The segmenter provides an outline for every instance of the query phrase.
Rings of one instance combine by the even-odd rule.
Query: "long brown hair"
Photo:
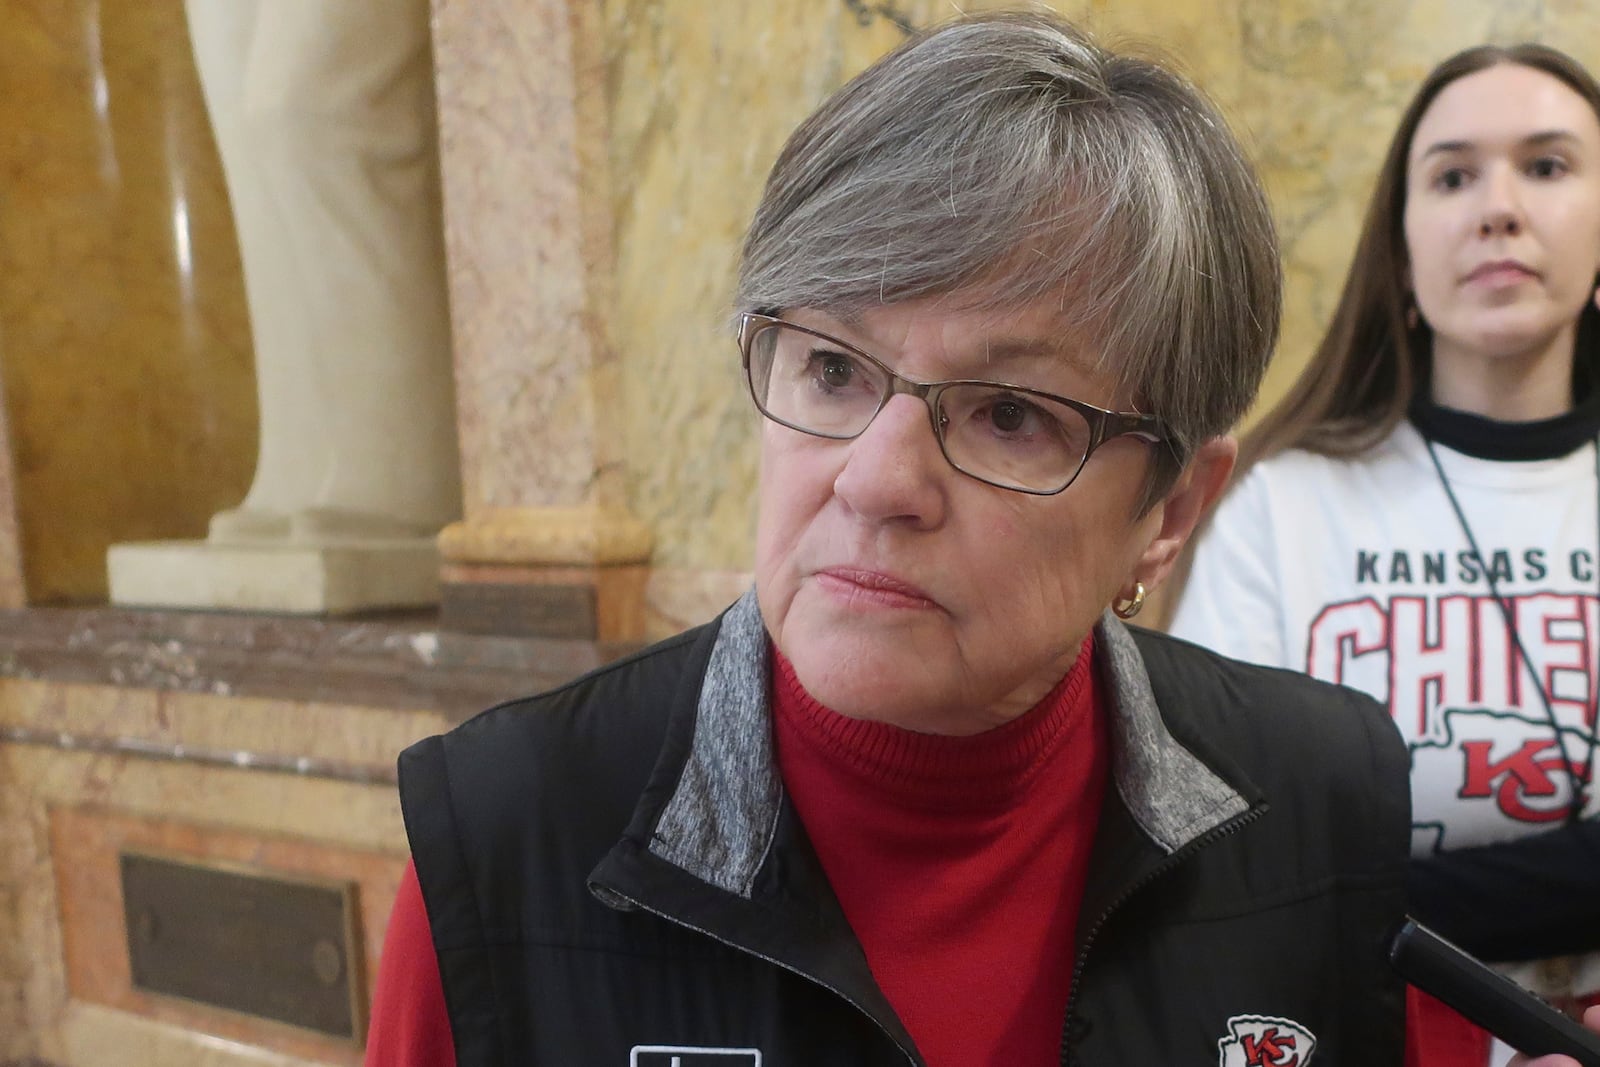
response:
[[[1582,97],[1600,118],[1600,85],[1581,64],[1558,50],[1540,44],[1526,43],[1508,46],[1485,45],[1467,49],[1443,61],[1429,73],[1406,108],[1385,155],[1337,307],[1313,357],[1287,395],[1243,437],[1236,477],[1259,461],[1287,448],[1300,448],[1327,455],[1348,456],[1362,453],[1387,437],[1397,426],[1431,367],[1432,332],[1425,322],[1407,323],[1409,291],[1405,278],[1409,260],[1403,229],[1409,149],[1422,116],[1442,90],[1458,79],[1504,63],[1528,67],[1554,76]],[[1600,381],[1600,310],[1590,301],[1579,316],[1574,375],[1591,385]]]

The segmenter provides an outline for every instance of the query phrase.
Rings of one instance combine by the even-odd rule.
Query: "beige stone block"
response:
[[[388,709],[184,692],[167,691],[159,693],[160,717],[172,739],[197,748],[286,757],[308,756],[321,760],[392,769],[399,752],[418,739],[449,729],[447,718],[433,711],[397,711]]]
[[[123,605],[259,611],[304,614],[334,614],[432,604],[438,597],[438,551],[433,538],[426,539],[302,545],[291,544],[229,545],[185,541],[131,543],[112,546],[108,553],[112,602]]]
[[[92,1004],[73,1003],[63,1021],[61,1042],[66,1060],[73,1067],[271,1067],[322,1067],[329,1061],[286,1055],[241,1041],[218,1037],[196,1029],[191,1029]]]
[[[135,735],[158,739],[168,736],[167,726],[159,712],[160,694],[157,690],[106,685],[66,684],[18,678],[0,678],[0,723],[37,729],[111,736]]]
[[[127,756],[66,751],[30,745],[0,746],[5,758],[0,770],[15,782],[14,810],[41,812],[49,806],[88,805],[113,806],[130,814],[210,825],[224,825],[253,833],[284,835],[357,848],[384,849],[403,855],[407,847],[397,792],[391,785],[368,785],[304,776]],[[37,862],[48,863],[48,846],[42,822],[29,822]]]
[[[486,509],[471,516],[470,520],[445,527],[438,539],[440,554],[450,563],[573,565],[607,565],[640,562],[649,557],[653,540],[647,527],[624,512],[585,507],[510,507]]]

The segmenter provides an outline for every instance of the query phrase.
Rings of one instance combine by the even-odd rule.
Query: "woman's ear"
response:
[[[1151,590],[1157,589],[1170,573],[1185,545],[1209,510],[1226,489],[1238,455],[1238,441],[1231,435],[1223,435],[1206,440],[1198,447],[1168,494],[1155,508],[1160,515],[1160,529],[1140,558],[1132,577]]]

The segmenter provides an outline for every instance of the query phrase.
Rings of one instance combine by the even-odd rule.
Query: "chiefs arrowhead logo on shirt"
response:
[[[1228,1019],[1228,1035],[1219,1040],[1219,1067],[1306,1067],[1310,1062],[1317,1039],[1303,1026],[1289,1019],[1246,1015]]]

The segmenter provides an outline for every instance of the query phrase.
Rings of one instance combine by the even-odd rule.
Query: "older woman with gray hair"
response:
[[[1404,998],[1381,945],[1401,916],[1409,821],[1405,749],[1376,703],[1350,691],[1221,659],[1190,645],[1126,627],[1227,479],[1236,449],[1225,433],[1250,403],[1277,335],[1280,278],[1270,210],[1233,136],[1199,92],[1159,64],[1105,50],[1059,20],[1035,14],[968,17],[914,38],[842,88],[796,130],[774,166],[745,245],[738,291],[740,360],[764,428],[754,589],[716,620],[552,692],[495,708],[401,756],[401,795],[413,857],[389,930],[367,1063],[702,1065],[943,1064],[1400,1064]]]

